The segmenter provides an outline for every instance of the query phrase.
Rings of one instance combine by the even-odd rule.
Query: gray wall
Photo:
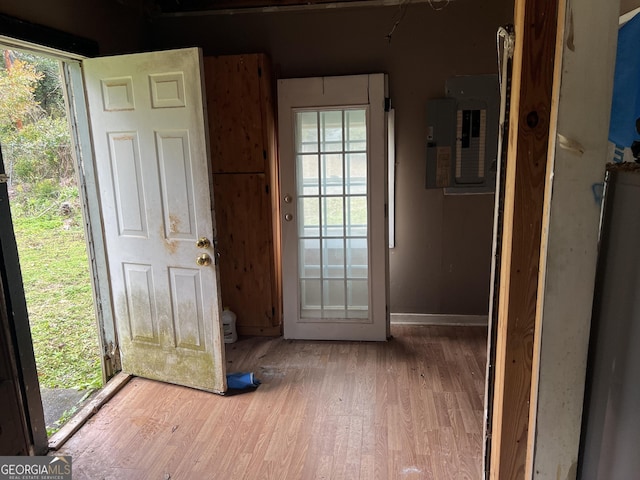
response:
[[[391,312],[403,313],[486,314],[488,309],[493,203],[493,195],[467,196],[444,196],[442,190],[424,189],[426,146],[426,104],[428,99],[443,96],[445,80],[452,75],[497,73],[496,30],[501,25],[513,21],[513,0],[482,2],[475,0],[455,0],[443,11],[436,12],[426,4],[411,4],[389,43],[385,37],[399,15],[399,7],[346,8],[330,10],[159,18],[152,23],[149,48],[165,48],[194,45],[203,47],[206,55],[263,52],[270,54],[278,76],[282,78],[384,72],[389,74],[392,101],[396,109],[397,180],[396,185],[396,248],[391,251]]]

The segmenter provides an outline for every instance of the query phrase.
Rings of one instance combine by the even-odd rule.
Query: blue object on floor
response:
[[[226,374],[228,388],[224,395],[233,395],[241,393],[245,393],[255,391],[261,383],[260,380],[256,379],[252,372],[243,372],[239,373]]]

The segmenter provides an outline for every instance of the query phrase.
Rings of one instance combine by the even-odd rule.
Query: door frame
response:
[[[86,104],[83,87],[81,60],[97,53],[97,46],[92,42],[62,34],[53,37],[55,46],[47,46],[29,41],[26,34],[13,37],[0,35],[0,45],[59,60],[64,100],[71,132],[72,152],[82,214],[84,234],[89,262],[94,312],[98,334],[102,375],[104,385],[120,371],[120,357],[113,313],[110,284],[106,266],[106,252],[104,244],[102,218],[100,210]],[[14,351],[19,359],[18,380],[21,388],[26,418],[33,454],[45,454],[48,449],[48,442],[28,315],[13,228],[5,232],[2,244],[2,269],[7,275],[5,286],[7,303],[13,312],[13,317],[10,322],[14,337]],[[37,26],[29,25],[27,30],[35,39],[42,36]],[[11,218],[7,202],[2,202],[1,207],[7,207],[7,217]],[[10,28],[10,32],[20,34]],[[81,48],[68,48],[75,45]]]
[[[76,173],[83,214],[85,234],[90,262],[92,289],[94,301],[94,311],[97,323],[104,384],[121,369],[120,354],[113,310],[112,294],[107,265],[107,257],[104,236],[104,224],[101,212],[94,157],[90,131],[87,105],[84,93],[84,84],[80,61],[61,61],[61,68],[65,85],[65,99],[68,117],[72,131],[73,153],[75,161]]]
[[[120,370],[119,351],[111,298],[111,292],[106,264],[106,252],[102,233],[103,227],[89,126],[87,105],[85,100],[81,66],[81,61],[89,57],[84,53],[74,53],[18,39],[0,35],[0,45],[27,51],[55,59],[60,62],[60,73],[64,89],[63,94],[71,131],[72,152],[82,214],[84,232],[90,264],[94,312],[98,328],[101,364],[104,384]]]
[[[16,402],[22,417],[19,422],[26,427],[25,434],[29,453],[40,455],[46,453],[48,445],[44,414],[38,379],[25,295],[19,261],[17,245],[15,238],[8,199],[8,190],[6,181],[0,181],[0,221],[5,218],[9,228],[0,228],[0,286],[3,290],[0,298],[5,304],[7,308],[2,308],[0,326],[6,337],[12,370],[9,380],[15,384]],[[4,162],[0,151],[0,179],[4,178]]]
[[[48,450],[48,442],[31,334],[17,248],[8,200],[8,193],[4,183],[0,179],[0,219],[5,217],[8,228],[0,228],[0,273],[4,290],[1,299],[6,306],[7,319],[2,315],[2,323],[8,335],[9,349],[15,368],[16,399],[21,406],[21,417],[18,421],[25,425],[29,452],[33,455],[44,455]],[[0,26],[3,33],[0,37],[0,44],[11,48],[32,51],[38,54],[50,56],[62,61],[72,62],[84,57],[94,55],[99,51],[95,42],[37,25],[31,24],[0,15]],[[0,174],[4,174],[4,167],[0,157]],[[74,165],[76,171],[80,170],[80,165]]]

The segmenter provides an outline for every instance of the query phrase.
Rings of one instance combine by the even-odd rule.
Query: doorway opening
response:
[[[48,437],[60,428],[92,392],[102,387],[103,379],[85,231],[75,170],[59,61],[49,57],[0,45],[0,142],[8,186],[12,218],[18,250]]]

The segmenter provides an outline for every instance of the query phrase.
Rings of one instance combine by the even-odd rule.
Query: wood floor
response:
[[[487,329],[480,327],[393,326],[393,339],[385,343],[328,342],[251,338],[227,346],[227,372],[253,371],[263,384],[255,392],[231,397],[225,397],[135,377],[56,453],[73,456],[74,479],[155,479],[159,480],[244,479],[348,479],[456,479],[481,480],[482,424]]]

